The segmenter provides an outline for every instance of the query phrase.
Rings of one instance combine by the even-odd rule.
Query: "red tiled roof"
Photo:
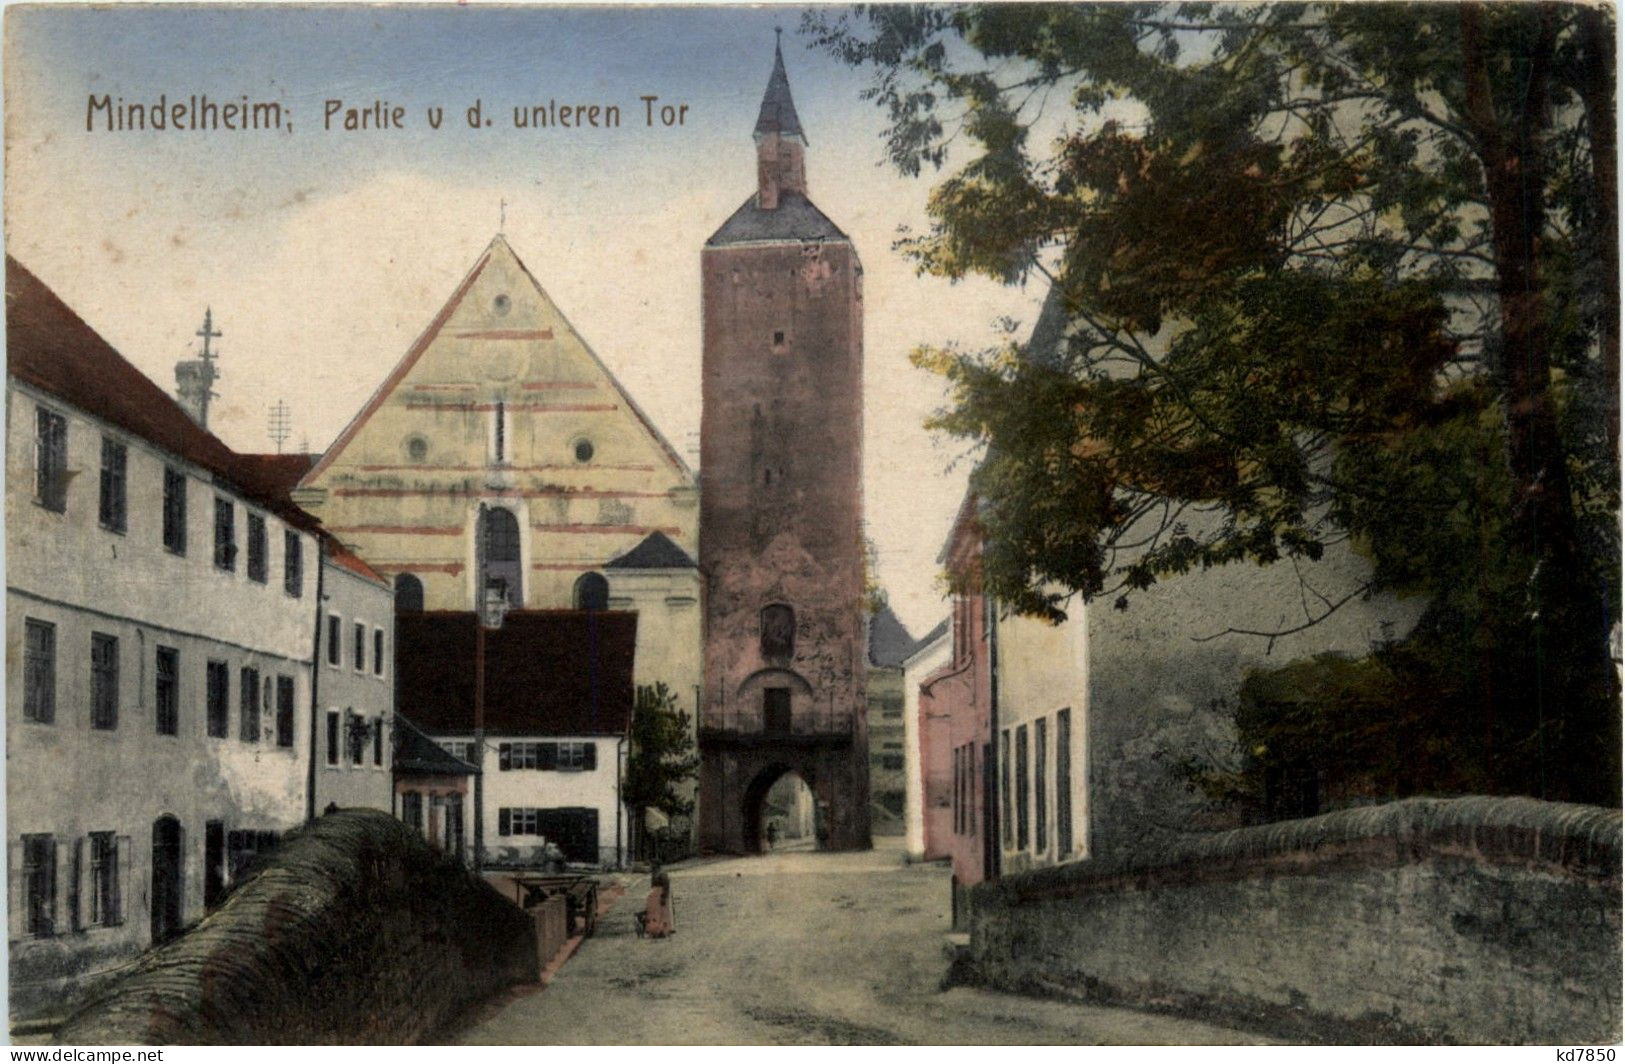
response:
[[[278,454],[274,453],[248,453],[237,455],[244,468],[252,469],[261,482],[275,489],[282,495],[288,495],[321,456],[319,454],[307,453]]]
[[[314,530],[318,523],[269,484],[262,469],[234,452],[191,419],[173,398],[121,355],[76,314],[53,291],[9,255],[6,259],[6,321],[7,371],[13,378],[146,440],[178,458],[191,462],[232,484],[248,498],[267,507],[297,527]]]
[[[359,556],[331,536],[324,536],[326,547],[326,556],[339,567],[387,587],[392,586],[390,581],[381,575]]]
[[[501,628],[485,633],[485,728],[493,735],[623,735],[629,726],[634,698],[633,669],[637,613],[613,611],[518,611],[508,612]],[[477,615],[470,612],[431,611],[396,615],[397,708],[431,735],[471,732],[473,723]]]

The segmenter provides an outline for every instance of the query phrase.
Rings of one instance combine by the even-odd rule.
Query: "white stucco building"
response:
[[[200,916],[255,855],[307,815],[312,639],[316,616],[317,540],[310,520],[267,487],[257,466],[230,451],[114,350],[20,264],[7,259],[7,826],[11,997],[14,1016],[58,1006],[74,989]]]
[[[903,671],[905,782],[905,838],[906,854],[910,860],[920,860],[943,855],[927,853],[925,826],[927,800],[923,756],[920,686],[923,679],[947,663],[951,654],[950,622],[945,618],[917,643],[902,664]]]

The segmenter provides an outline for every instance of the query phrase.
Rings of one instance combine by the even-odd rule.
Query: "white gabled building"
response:
[[[176,402],[123,358],[24,267],[7,258],[7,827],[11,1001],[14,1017],[57,1007],[67,994],[201,915],[254,855],[307,815],[312,656],[319,557],[314,522],[263,483],[261,471],[193,422]]]

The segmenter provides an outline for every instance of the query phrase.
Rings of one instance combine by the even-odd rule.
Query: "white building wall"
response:
[[[318,650],[316,808],[324,811],[331,802],[341,808],[358,807],[392,810],[392,751],[395,664],[394,657],[394,601],[392,589],[323,558],[324,616]],[[347,737],[351,719],[363,722],[370,731],[362,744],[360,764],[356,763]],[[334,665],[329,654],[327,617],[339,617],[338,662]],[[358,666],[354,651],[354,629],[359,623],[364,629],[363,656]],[[336,749],[330,742],[328,714],[337,714],[338,738]]]
[[[910,859],[922,859],[925,851],[924,832],[924,791],[920,723],[920,683],[927,676],[948,662],[951,651],[951,630],[945,630],[941,635],[916,651],[903,663],[905,784],[905,835],[906,853]]]
[[[217,820],[225,831],[283,831],[305,817],[312,632],[315,614],[316,540],[297,531],[303,573],[299,597],[284,589],[283,521],[215,483],[209,474],[85,414],[8,380],[6,446],[7,512],[7,824],[13,1015],[60,1003],[60,993],[126,959],[149,944],[153,821],[173,815],[182,828],[181,919],[188,922],[203,913],[206,824]],[[36,409],[42,404],[66,417],[68,479],[65,512],[55,513],[34,501]],[[48,723],[24,719],[24,633],[28,619],[55,625],[55,718]],[[84,926],[89,912],[88,832],[113,832],[120,840],[120,922],[75,928],[74,898]],[[21,838],[47,834],[55,838],[54,934],[28,934]],[[118,718],[112,730],[91,728],[91,633],[118,639]],[[127,516],[123,533],[101,527],[98,515],[102,437],[125,444]],[[187,549],[183,556],[168,551],[161,540],[165,465],[187,475]],[[176,735],[159,734],[155,723],[156,654],[161,645],[178,652]],[[206,734],[207,662],[224,662],[230,684],[225,736]],[[231,573],[214,566],[214,508],[217,495],[233,501],[238,555]],[[261,513],[267,525],[267,580],[259,584],[246,576],[246,513]],[[243,737],[241,674],[243,668],[258,669],[259,717],[248,738]],[[293,683],[292,741],[280,744],[275,710],[278,678]]]
[[[620,780],[624,774],[627,742],[621,737],[570,735],[486,736],[482,784],[472,779],[465,812],[468,819],[468,845],[473,846],[474,788],[483,785],[483,844],[488,862],[500,865],[540,861],[540,850],[547,840],[533,835],[500,835],[500,810],[589,808],[597,811],[599,862],[609,868],[623,863],[630,821],[619,796]],[[589,770],[500,769],[500,745],[524,742],[587,743],[596,747],[596,769]],[[473,754],[463,752],[472,744],[473,735],[435,735],[435,740],[455,755],[471,759]]]

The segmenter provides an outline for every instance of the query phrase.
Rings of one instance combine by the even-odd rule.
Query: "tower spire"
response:
[[[774,63],[753,133],[757,145],[758,163],[758,206],[764,210],[777,210],[783,193],[798,193],[804,197],[807,192],[803,151],[807,144],[792,98],[779,37],[783,31],[776,29]]]

